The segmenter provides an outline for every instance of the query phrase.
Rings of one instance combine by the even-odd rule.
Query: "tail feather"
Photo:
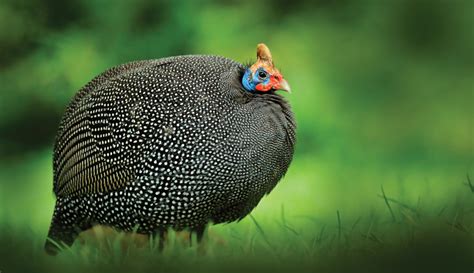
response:
[[[67,211],[63,211],[64,206],[61,206],[59,198],[56,203],[56,204],[48,234],[44,247],[46,252],[51,255],[56,255],[62,248],[67,247],[72,245],[80,232],[83,230],[87,229],[91,226],[88,221],[77,221],[80,219],[75,212]]]
[[[46,253],[53,256],[59,253],[64,247],[71,246],[77,236],[74,229],[66,230],[54,223],[53,221],[50,228],[44,247]]]

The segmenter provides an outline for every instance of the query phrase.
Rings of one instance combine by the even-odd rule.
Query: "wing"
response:
[[[140,149],[143,145],[143,138],[138,137],[143,131],[140,124],[146,121],[140,111],[145,98],[141,100],[135,98],[137,94],[127,91],[137,86],[130,86],[130,77],[147,67],[163,65],[167,62],[159,61],[140,61],[113,68],[100,75],[78,92],[66,111],[58,131],[54,152],[54,191],[57,196],[75,196],[92,193],[107,192],[121,189],[136,178],[136,171],[137,163],[140,159]]]
[[[107,192],[121,189],[144,172],[143,165],[162,149],[177,143],[168,131],[179,126],[180,117],[191,112],[205,100],[207,95],[200,92],[210,84],[201,78],[219,74],[235,65],[234,61],[214,56],[180,56],[156,60],[143,61],[126,64],[107,71],[93,80],[80,90],[67,109],[59,128],[54,155],[54,191],[57,196],[73,196],[101,192]],[[190,123],[192,117],[186,117]]]

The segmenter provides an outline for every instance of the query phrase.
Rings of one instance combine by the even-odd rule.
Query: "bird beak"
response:
[[[291,93],[291,89],[290,86],[286,80],[282,78],[279,83],[279,85],[277,89],[279,90],[288,91],[286,92]]]

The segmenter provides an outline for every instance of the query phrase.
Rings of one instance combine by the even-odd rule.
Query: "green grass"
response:
[[[348,184],[337,185],[337,178],[329,175],[337,172],[325,170],[313,162],[297,159],[285,178],[270,195],[264,198],[252,215],[237,223],[210,226],[207,232],[207,240],[204,246],[182,246],[176,239],[175,233],[171,232],[165,250],[160,252],[156,241],[151,240],[146,246],[138,248],[132,245],[124,249],[119,246],[123,235],[108,238],[105,249],[96,242],[90,240],[84,244],[77,243],[54,257],[47,256],[42,249],[54,202],[51,190],[50,156],[48,151],[27,155],[21,164],[3,165],[0,179],[11,183],[0,183],[0,229],[0,272],[118,272],[268,272],[449,272],[471,272],[474,267],[474,196],[471,179],[464,177],[458,181],[441,182],[435,178],[420,182],[414,179],[418,176],[407,171],[406,178],[393,178],[386,176],[386,182],[378,184],[366,173],[362,174],[368,181],[364,182],[363,177],[356,177]],[[334,183],[331,189],[326,183]]]
[[[474,235],[473,206],[462,206],[469,201],[472,205],[472,197],[470,192],[453,203],[445,206],[438,210],[427,210],[414,204],[405,204],[389,198],[384,199],[391,205],[393,216],[387,211],[386,215],[366,215],[358,217],[355,221],[347,221],[339,211],[334,213],[333,222],[319,221],[311,218],[303,219],[288,216],[282,207],[280,216],[273,221],[261,222],[256,217],[246,217],[243,222],[209,227],[206,244],[199,249],[194,240],[193,246],[184,246],[177,241],[174,232],[170,234],[165,248],[161,253],[158,249],[157,242],[152,240],[145,246],[138,248],[132,245],[125,249],[120,248],[120,236],[108,241],[109,250],[99,247],[96,243],[89,241],[84,245],[77,243],[70,248],[66,248],[56,257],[48,256],[42,252],[43,237],[28,228],[16,229],[3,225],[0,240],[0,248],[2,260],[0,264],[2,272],[84,272],[88,270],[107,272],[127,271],[140,272],[268,272],[300,271],[363,272],[471,272],[474,265]]]

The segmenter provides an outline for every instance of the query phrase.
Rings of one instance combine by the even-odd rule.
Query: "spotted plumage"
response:
[[[234,221],[245,217],[258,203],[265,194],[269,193],[285,173],[292,158],[295,139],[295,123],[290,107],[284,98],[272,90],[261,92],[246,89],[241,82],[248,68],[232,60],[216,56],[180,56],[168,58],[128,63],[108,70],[91,81],[76,94],[66,111],[60,124],[54,149],[54,192],[57,198],[49,234],[52,240],[71,245],[79,232],[97,224],[108,225],[128,232],[138,226],[138,233],[152,234],[170,228],[200,230],[210,221],[217,223]],[[48,239],[46,248],[51,254],[57,250]]]

